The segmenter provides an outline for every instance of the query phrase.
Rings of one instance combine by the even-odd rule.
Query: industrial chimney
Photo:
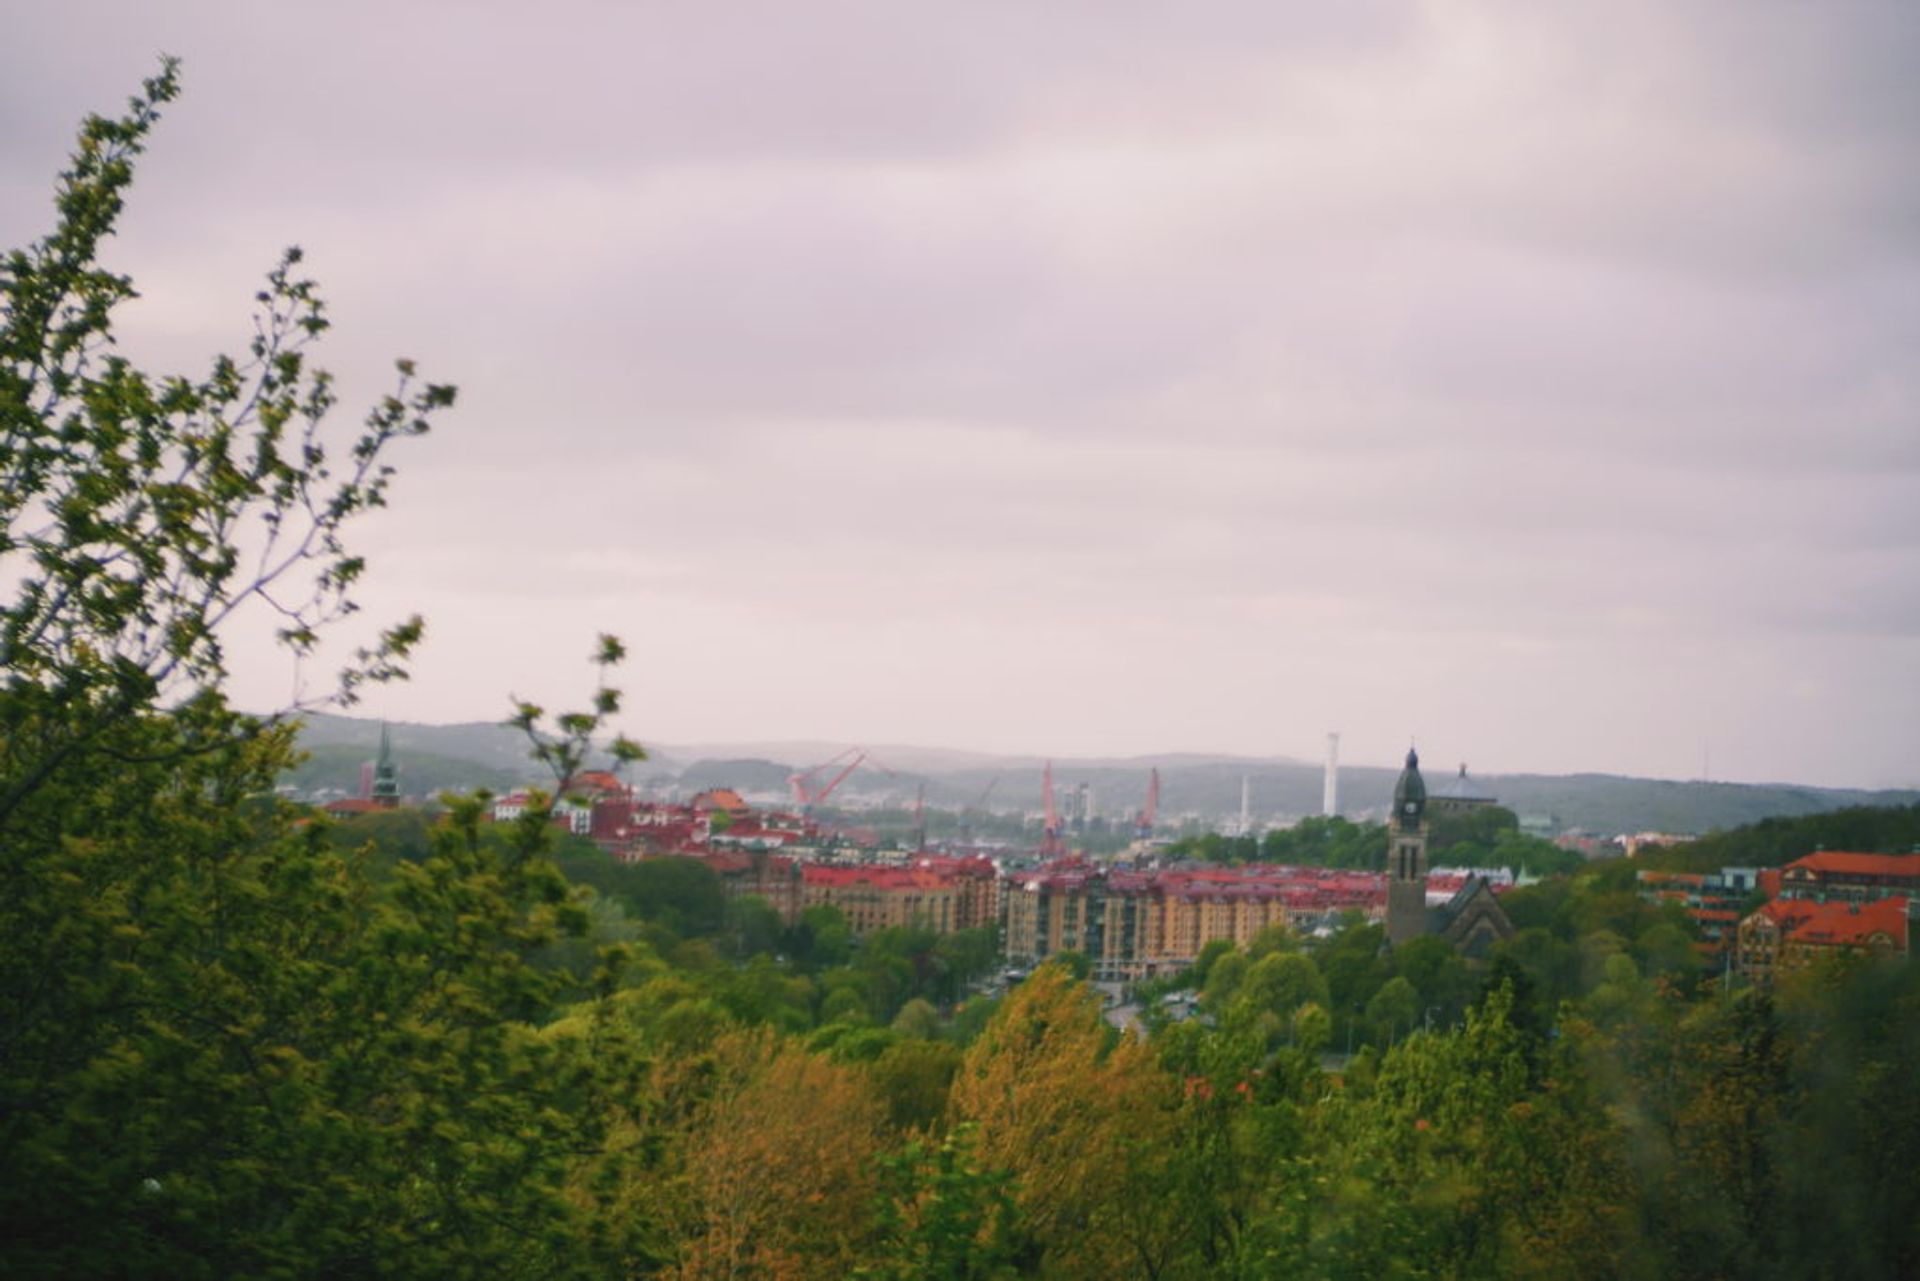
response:
[[[1338,792],[1338,756],[1339,736],[1338,732],[1329,732],[1327,736],[1327,752],[1323,793],[1323,815],[1329,817],[1337,816],[1339,807]]]

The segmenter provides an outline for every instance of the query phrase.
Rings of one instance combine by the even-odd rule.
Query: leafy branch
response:
[[[625,660],[628,651],[618,637],[602,633],[591,661],[598,671],[596,686],[590,710],[554,713],[549,720],[547,711],[537,704],[514,698],[515,711],[506,724],[521,731],[531,744],[530,757],[545,766],[555,779],[554,802],[567,796],[594,748],[594,739],[620,711],[622,694],[608,683],[609,672]],[[639,743],[617,733],[605,749],[620,766],[646,759],[646,753]]]
[[[178,90],[178,60],[168,59],[120,118],[88,117],[56,196],[59,226],[41,241],[0,258],[0,579],[17,585],[0,611],[0,669],[25,733],[25,708],[35,707],[35,768],[0,787],[0,823],[56,767],[91,748],[109,728],[144,711],[214,699],[227,674],[227,645],[239,616],[263,612],[273,619],[273,638],[298,660],[312,654],[324,629],[357,612],[353,592],[367,566],[343,538],[352,519],[384,505],[394,468],[384,460],[393,441],[427,433],[432,416],[454,404],[454,387],[420,381],[411,361],[399,361],[396,386],[371,409],[357,433],[341,439],[324,424],[335,402],[331,375],[309,363],[309,349],[331,325],[316,283],[298,274],[301,251],[288,249],[260,289],[246,358],[217,357],[203,376],[149,376],[114,351],[113,311],[137,295],[129,278],[98,266],[101,243],[112,234],[148,134]],[[405,660],[424,632],[416,616],[387,629],[354,655],[331,694],[311,701],[296,693],[293,708],[354,701],[363,684],[405,678]]]

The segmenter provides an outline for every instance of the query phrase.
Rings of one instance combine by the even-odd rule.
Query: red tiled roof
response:
[[[1786,941],[1837,946],[1863,946],[1876,935],[1885,935],[1898,948],[1906,947],[1908,932],[1908,900],[1902,896],[1862,904],[1800,900],[1774,900],[1758,910],[1777,925]]]
[[[1920,879],[1920,853],[1891,855],[1838,851],[1820,851],[1789,863],[1787,870],[1802,869],[1825,875],[1875,876]]]
[[[344,798],[328,802],[322,807],[328,814],[336,816],[348,816],[376,812],[385,807],[369,799],[359,798]]]
[[[1171,869],[1154,872],[1107,871],[1076,862],[1060,861],[1029,875],[1014,878],[1023,886],[1072,892],[1104,877],[1109,891],[1118,894],[1157,894],[1189,901],[1283,901],[1290,906],[1310,909],[1373,904],[1385,895],[1385,877],[1382,873],[1271,865],[1248,865],[1236,868]]]
[[[866,884],[883,891],[929,890],[953,887],[953,877],[939,871],[881,866],[838,866],[819,864],[804,864],[802,872],[803,882],[808,885],[845,887]]]

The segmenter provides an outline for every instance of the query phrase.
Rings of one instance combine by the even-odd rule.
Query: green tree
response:
[[[888,1046],[871,1064],[875,1087],[886,1106],[890,1122],[898,1129],[925,1132],[934,1130],[944,1117],[949,1090],[961,1060],[961,1050],[952,1043],[909,1038]]]
[[[1358,1178],[1368,1185],[1368,1199],[1323,1209],[1330,1219],[1315,1229],[1341,1257],[1338,1272],[1357,1266],[1396,1270],[1409,1275],[1494,1276],[1619,1275],[1632,1245],[1626,1176],[1617,1129],[1579,1075],[1578,1054],[1558,1055],[1545,1080],[1537,1082],[1528,1037],[1510,1021],[1511,991],[1501,986],[1468,1014],[1464,1027],[1450,1033],[1409,1037],[1385,1056],[1370,1096],[1332,1109],[1340,1131],[1331,1189]]]
[[[892,1029],[903,1037],[933,1039],[940,1031],[940,1020],[938,1011],[931,1003],[922,998],[914,998],[907,1001],[896,1015],[892,1023]]]
[[[1049,958],[1050,963],[1063,969],[1076,980],[1085,981],[1090,977],[1092,966],[1091,960],[1085,953],[1075,950],[1063,950]]]
[[[392,441],[426,432],[431,414],[453,403],[452,387],[415,384],[412,363],[400,361],[400,384],[374,408],[358,436],[340,442],[325,426],[334,398],[330,376],[308,365],[308,349],[330,324],[315,284],[296,275],[301,254],[291,249],[266,278],[246,360],[218,357],[204,376],[150,377],[113,351],[114,310],[134,296],[132,281],[99,265],[149,132],[178,90],[177,66],[169,60],[120,118],[88,117],[58,191],[56,231],[0,264],[0,580],[15,584],[0,616],[0,672],[6,672],[6,702],[0,706],[0,830],[36,823],[22,807],[68,769],[164,746],[143,738],[137,723],[161,706],[170,707],[168,751],[211,750],[246,728],[219,700],[229,644],[254,619],[296,656],[313,652],[322,629],[353,611],[352,594],[367,565],[344,541],[354,517],[385,504]],[[343,674],[336,695],[349,698],[365,681],[392,679],[422,630],[415,618],[390,629]]]
[[[0,576],[11,592],[0,621],[0,1187],[0,1270],[12,1275],[581,1274],[599,1266],[565,1185],[570,1162],[602,1141],[609,1080],[578,1040],[537,1031],[570,976],[533,959],[588,918],[545,853],[551,829],[537,817],[484,839],[476,801],[462,801],[379,881],[370,857],[337,849],[325,824],[272,798],[272,784],[293,760],[292,730],[237,714],[224,700],[225,654],[255,616],[296,656],[313,652],[322,630],[348,613],[365,563],[345,542],[353,518],[385,503],[392,441],[422,432],[453,391],[402,380],[346,442],[328,435],[331,382],[306,359],[328,322],[292,251],[267,278],[247,359],[218,358],[205,376],[152,378],[112,351],[111,318],[133,285],[98,264],[149,130],[178,87],[171,61],[118,120],[89,118],[59,191],[57,231],[0,265]],[[421,630],[416,619],[387,632],[342,676],[340,695],[393,676]]]
[[[1265,862],[1341,868],[1371,869],[1380,865],[1386,845],[1385,828],[1378,824],[1355,824],[1342,817],[1307,817],[1291,828],[1271,830],[1262,838],[1261,857]]]
[[[1233,998],[1234,1005],[1289,1018],[1299,1008],[1310,1003],[1325,1008],[1329,1002],[1327,984],[1311,958],[1301,952],[1270,952],[1250,965]]]
[[[1224,1009],[1240,988],[1252,964],[1244,953],[1234,950],[1220,956],[1211,964],[1202,992],[1202,1003],[1211,1011],[1218,1012]]]
[[[642,920],[657,921],[683,937],[708,937],[722,935],[726,926],[727,906],[724,887],[711,867],[696,859],[672,856],[642,859],[619,868],[615,891],[632,913]]]
[[[883,1199],[879,1259],[854,1275],[876,1281],[995,1281],[1020,1275],[1018,1217],[1007,1171],[984,1167],[975,1156],[973,1127],[961,1126],[936,1143],[915,1140],[898,1153],[882,1158]]]
[[[1204,987],[1214,965],[1223,957],[1237,951],[1236,947],[1232,940],[1224,938],[1213,938],[1204,943],[1195,961],[1184,976],[1190,986],[1197,989]]]
[[[852,940],[851,932],[844,915],[837,907],[825,904],[816,904],[803,909],[797,921],[785,934],[784,951],[802,972],[810,972],[843,964],[851,954]]]
[[[774,953],[778,950],[784,925],[777,909],[764,898],[756,895],[733,900],[727,904],[728,927],[736,950],[741,956],[754,956]]]
[[[1417,990],[1423,1019],[1430,1008],[1437,1026],[1450,1026],[1459,1019],[1476,994],[1478,984],[1467,964],[1443,938],[1422,935],[1395,949],[1392,959],[1393,971],[1409,980]]]
[[[1412,1031],[1420,1020],[1421,1004],[1419,995],[1413,984],[1404,976],[1396,976],[1383,985],[1366,1006],[1365,1020],[1375,1036],[1383,1043],[1390,1043]]]
[[[993,972],[1000,963],[1001,953],[997,929],[989,926],[955,931],[939,937],[935,948],[940,967],[939,979],[930,994],[946,1004],[958,1000],[973,982]]]
[[[1442,809],[1432,813],[1429,849],[1435,860],[1441,862],[1458,862],[1453,850],[1458,846],[1469,845],[1481,850],[1490,850],[1504,834],[1519,832],[1518,816],[1510,809],[1496,805],[1475,807],[1470,809]]]
[[[1380,925],[1370,923],[1357,914],[1329,939],[1316,942],[1312,954],[1327,983],[1329,1012],[1334,1016],[1336,1039],[1343,1042],[1359,1029],[1353,1025],[1370,1000],[1390,976],[1391,970],[1383,954],[1384,930]],[[1399,965],[1401,949],[1394,952],[1394,964]]]

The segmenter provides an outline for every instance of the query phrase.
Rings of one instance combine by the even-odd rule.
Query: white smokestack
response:
[[[1251,833],[1250,816],[1250,776],[1243,774],[1241,791],[1240,808],[1240,834],[1244,836]]]
[[[1339,736],[1338,732],[1329,732],[1327,736],[1327,750],[1323,794],[1323,814],[1328,817],[1337,816],[1339,807],[1338,788],[1338,756]]]

